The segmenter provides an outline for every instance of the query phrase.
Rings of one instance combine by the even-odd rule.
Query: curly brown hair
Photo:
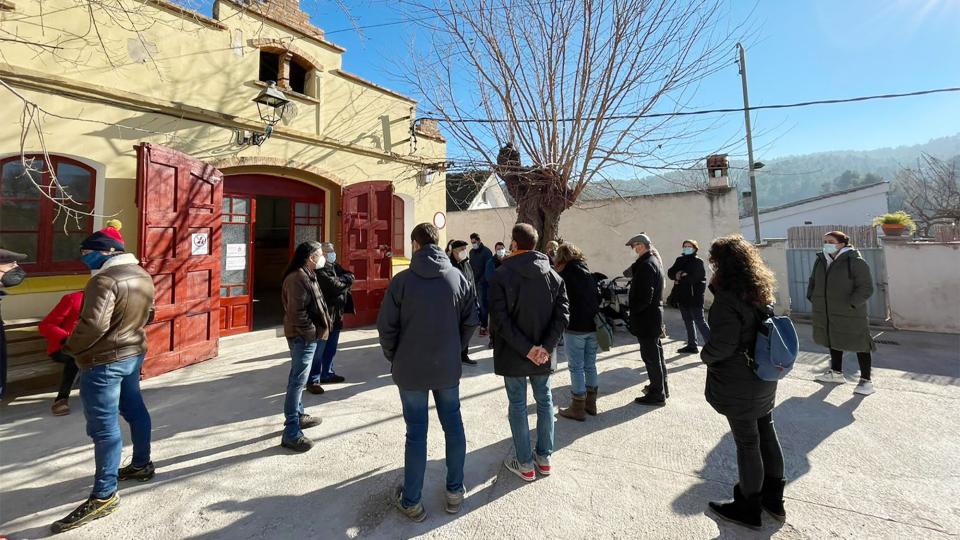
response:
[[[744,301],[757,306],[765,306],[773,303],[776,286],[775,275],[764,262],[755,246],[747,241],[740,235],[729,235],[714,240],[709,251],[710,261],[714,268],[714,274],[711,283],[716,289],[732,292]]]

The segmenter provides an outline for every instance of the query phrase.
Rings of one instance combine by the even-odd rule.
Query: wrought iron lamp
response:
[[[276,86],[275,81],[269,81],[268,86],[259,93],[253,100],[257,105],[259,116],[266,126],[263,133],[257,133],[244,130],[237,130],[237,136],[238,144],[243,145],[253,144],[259,146],[263,144],[272,134],[274,126],[281,121],[290,101]]]

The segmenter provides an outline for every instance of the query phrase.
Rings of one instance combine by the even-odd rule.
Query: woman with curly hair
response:
[[[734,501],[724,503],[710,502],[709,507],[723,519],[755,529],[762,527],[761,511],[765,510],[778,521],[784,521],[783,490],[785,485],[783,454],[772,420],[777,382],[760,380],[748,363],[748,356],[754,348],[762,314],[767,313],[774,300],[775,275],[764,263],[755,247],[737,234],[716,239],[710,248],[709,259],[714,271],[709,288],[715,297],[709,312],[710,337],[701,354],[701,359],[707,366],[705,397],[712,407],[727,419],[736,445],[739,482],[734,488]]]

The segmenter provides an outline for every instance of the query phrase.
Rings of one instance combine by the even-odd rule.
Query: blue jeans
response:
[[[595,389],[598,385],[596,362],[598,343],[595,333],[581,334],[565,333],[565,348],[568,360],[568,367],[571,377],[571,393],[580,397],[585,394],[588,387]]]
[[[428,391],[409,390],[399,389],[406,429],[403,499],[403,506],[410,507],[420,502],[426,465],[427,451],[428,415]],[[466,450],[465,434],[460,410],[459,385],[451,388],[432,390],[437,411],[445,436],[446,462],[447,471],[446,488],[447,492],[458,492],[463,489],[464,469]]]
[[[341,329],[336,327],[330,331],[328,338],[325,342],[321,341],[319,343],[324,344],[317,347],[308,378],[309,383],[314,384],[320,384],[322,379],[335,375],[332,365],[335,354],[336,356]]]
[[[680,311],[686,328],[687,338],[687,346],[697,347],[697,336],[695,328],[698,329],[705,343],[709,341],[710,337],[710,329],[704,317],[703,305],[693,307],[681,306]]]
[[[478,298],[479,308],[480,326],[484,328],[488,328],[489,304],[489,284],[485,282],[478,285]]]
[[[536,452],[539,456],[548,457],[552,454],[554,445],[554,419],[552,395],[550,388],[550,375],[525,377],[504,377],[506,391],[509,403],[508,415],[517,459],[522,464],[530,464],[533,460],[533,455],[531,449],[527,410],[527,402],[526,386],[528,378],[537,406],[537,437]]]
[[[117,490],[118,472],[121,462],[123,442],[119,421],[119,415],[129,424],[133,446],[132,465],[139,467],[150,463],[151,419],[140,392],[140,369],[145,356],[137,355],[107,364],[82,369],[80,377],[80,393],[87,425],[86,430],[94,444],[96,470],[91,496],[102,499],[110,496]]]
[[[303,435],[300,425],[299,416],[305,413],[302,402],[302,395],[314,357],[318,348],[322,348],[324,341],[320,340],[308,342],[303,337],[287,338],[292,360],[284,405],[284,413],[285,419],[282,440],[292,442]]]

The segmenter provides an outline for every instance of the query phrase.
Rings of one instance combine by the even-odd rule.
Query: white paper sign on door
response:
[[[209,233],[193,233],[191,237],[191,255],[209,255]]]
[[[246,267],[246,257],[227,257],[225,261],[225,270],[227,271],[244,270]]]
[[[238,244],[227,244],[225,257],[245,257],[247,245],[242,243]]]

